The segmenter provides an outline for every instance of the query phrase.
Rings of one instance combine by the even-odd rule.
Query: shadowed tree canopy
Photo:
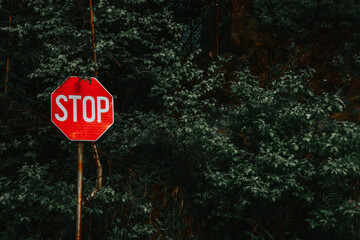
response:
[[[360,170],[359,84],[360,70],[360,3],[355,0],[342,1],[334,0],[182,0],[178,1],[150,0],[0,0],[0,239],[72,239],[75,234],[75,218],[77,142],[70,142],[52,123],[50,117],[50,95],[68,76],[91,77],[95,76],[114,97],[115,124],[95,143],[99,162],[94,162],[91,144],[85,144],[84,175],[83,239],[359,239],[360,198],[359,184]],[[102,169],[102,179],[98,176],[100,162]]]

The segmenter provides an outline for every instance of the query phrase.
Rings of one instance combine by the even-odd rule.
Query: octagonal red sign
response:
[[[51,120],[69,140],[76,141],[97,141],[101,136],[114,122],[113,97],[101,84],[96,78],[91,78],[90,81],[85,81],[78,77],[69,77],[66,81],[55,90],[51,95]]]

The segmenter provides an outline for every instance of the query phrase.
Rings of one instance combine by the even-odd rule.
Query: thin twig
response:
[[[93,9],[92,0],[89,0],[90,8],[90,17],[91,33],[92,40],[93,54],[93,60],[96,65],[97,63],[96,49],[95,36],[95,30],[93,18]],[[97,66],[94,71],[94,75],[97,76],[98,76],[98,71]]]
[[[87,201],[89,201],[94,197],[96,193],[100,191],[100,189],[102,186],[102,167],[100,162],[97,148],[95,142],[91,142],[92,151],[95,162],[97,169],[97,173],[96,184],[94,189],[90,196],[87,199]]]
[[[75,1],[83,14],[86,20],[90,23],[91,21],[87,15],[85,11],[82,6],[78,0],[75,0]]]
[[[95,194],[99,191],[102,186],[102,169],[101,162],[100,162],[97,148],[95,142],[91,142],[92,149],[95,162],[97,170],[97,174],[96,183],[95,187],[89,198],[87,199],[88,201],[95,196]],[[95,31],[93,15],[93,9],[92,0],[89,0],[90,10],[90,15],[91,35],[92,39],[93,55],[93,60],[96,65],[97,63],[96,50],[95,35]],[[94,74],[97,78],[98,74],[98,70],[96,66],[95,68]]]
[[[99,153],[107,158],[108,168],[108,172],[110,180],[110,184],[111,186],[113,185],[112,170],[112,160],[110,156],[104,152],[100,151],[98,151]]]

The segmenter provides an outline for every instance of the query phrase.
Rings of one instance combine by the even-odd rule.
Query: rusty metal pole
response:
[[[82,199],[82,190],[83,186],[82,182],[83,176],[83,156],[84,144],[83,142],[79,142],[78,145],[78,164],[77,183],[77,201],[76,220],[76,240],[81,240],[81,217]]]

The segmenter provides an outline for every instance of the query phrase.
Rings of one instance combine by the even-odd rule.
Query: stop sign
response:
[[[113,97],[101,84],[96,78],[91,78],[90,81],[84,81],[78,77],[70,77],[52,93],[51,96],[51,120],[69,140],[76,141],[97,141],[103,133],[114,123],[113,101]]]

